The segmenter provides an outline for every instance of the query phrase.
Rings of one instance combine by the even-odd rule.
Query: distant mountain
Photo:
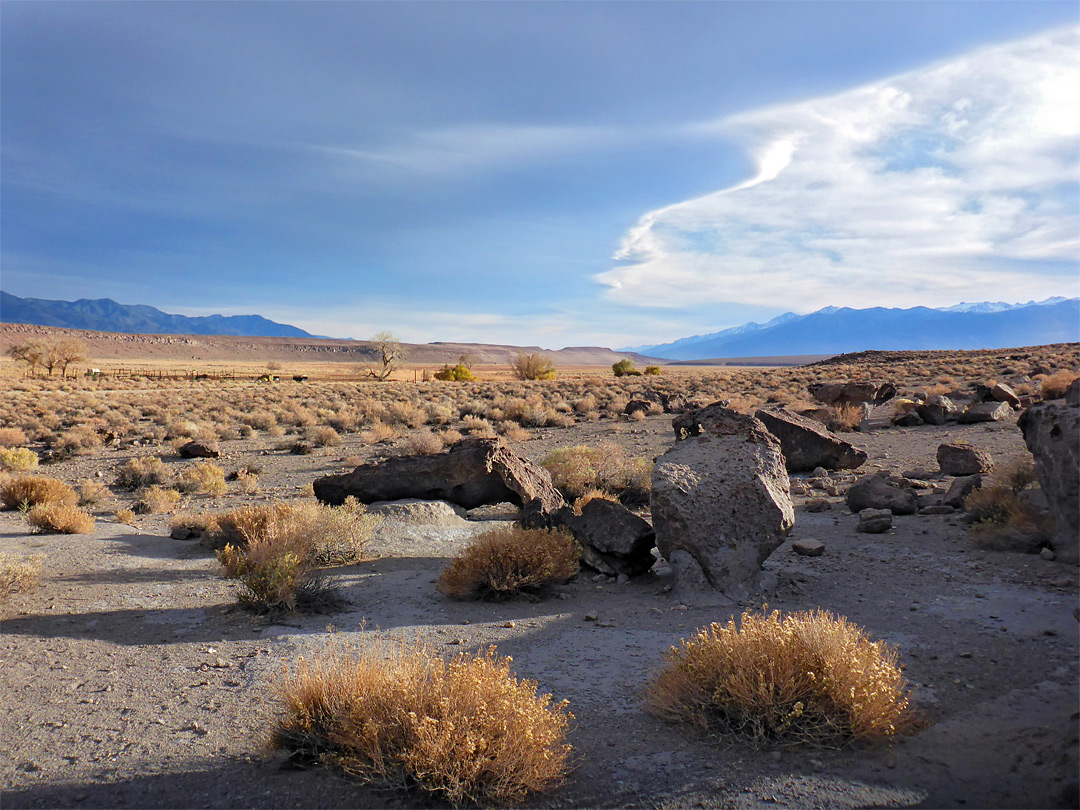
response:
[[[257,315],[230,316],[216,315],[197,317],[168,314],[150,306],[140,305],[124,305],[107,298],[94,300],[82,299],[72,302],[31,298],[22,298],[0,291],[0,322],[133,334],[174,334],[291,337],[314,337],[305,331],[289,325],[274,322]]]
[[[787,355],[834,354],[866,350],[885,350],[984,349],[1080,341],[1080,299],[1051,298],[1043,302],[1011,305],[1000,303],[964,304],[942,309],[919,307],[907,309],[881,308],[858,309],[829,307],[804,316],[787,313],[764,324],[752,323],[708,335],[700,335],[666,344],[635,347],[635,351],[664,359],[679,360]]]

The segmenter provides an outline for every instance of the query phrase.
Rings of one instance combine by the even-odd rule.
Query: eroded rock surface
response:
[[[867,454],[829,431],[819,422],[783,409],[767,410],[762,408],[754,414],[780,442],[787,470],[794,472],[812,470],[819,467],[830,470],[859,468],[867,459]]]
[[[937,450],[936,457],[942,474],[953,476],[967,476],[990,472],[993,467],[993,459],[987,451],[966,443],[957,443],[953,444],[940,444]]]
[[[918,498],[915,490],[907,479],[885,473],[878,473],[860,479],[850,487],[847,493],[846,502],[851,512],[860,512],[865,509],[887,509],[895,515],[915,514],[918,507]]]
[[[1022,414],[1018,422],[1027,446],[1036,459],[1039,480],[1055,525],[1055,532],[1051,545],[1059,561],[1080,562],[1080,407],[1047,403],[1031,407]]]

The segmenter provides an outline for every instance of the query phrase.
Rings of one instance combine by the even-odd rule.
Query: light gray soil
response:
[[[841,497],[832,497],[833,510],[809,514],[798,496],[793,539],[816,537],[827,545],[822,558],[797,557],[786,542],[766,563],[780,584],[747,607],[833,610],[900,648],[915,700],[931,724],[890,748],[833,751],[796,748],[765,752],[689,738],[642,711],[642,687],[669,647],[707,623],[728,620],[733,610],[680,605],[670,593],[671,576],[666,564],[624,585],[585,572],[545,601],[458,603],[437,594],[433,583],[457,549],[501,516],[486,510],[470,520],[435,526],[385,522],[371,548],[372,559],[334,572],[347,608],[330,615],[295,615],[272,622],[235,607],[236,587],[199,543],[169,539],[166,518],[148,517],[129,527],[100,516],[95,534],[81,536],[29,535],[18,513],[0,514],[0,546],[4,551],[45,555],[42,587],[0,602],[3,621],[3,807],[346,807],[429,806],[425,796],[380,792],[319,769],[297,770],[262,745],[276,712],[272,681],[282,667],[334,645],[366,645],[378,636],[423,640],[445,655],[497,645],[517,673],[571,704],[576,767],[565,786],[532,802],[537,807],[793,808],[922,807],[1077,807],[1078,698],[1077,568],[1034,556],[977,549],[957,515],[899,517],[886,535],[859,535]],[[876,429],[853,439],[870,453],[867,469],[934,469],[937,444],[961,437],[1001,458],[1024,451],[1014,420],[1004,425]],[[263,494],[193,503],[188,512],[294,496],[316,476],[341,470],[344,456],[373,452],[349,445],[326,456],[291,456],[275,448],[281,439],[226,443],[225,469],[253,461],[261,464]],[[655,456],[671,444],[670,418],[659,416],[641,423],[599,422],[567,430],[543,430],[516,449],[538,460],[557,446],[614,439],[636,454]],[[69,460],[46,471],[71,482],[101,471],[108,484],[124,459],[143,450],[126,449]]]

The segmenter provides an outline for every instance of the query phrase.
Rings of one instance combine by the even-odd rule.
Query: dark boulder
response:
[[[867,454],[831,433],[819,422],[783,409],[770,410],[760,409],[755,415],[780,442],[787,470],[791,472],[812,470],[819,467],[832,470],[857,468],[867,461]]]

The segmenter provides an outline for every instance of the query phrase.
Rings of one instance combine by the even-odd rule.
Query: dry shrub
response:
[[[95,505],[112,499],[113,495],[105,485],[96,479],[86,478],[81,480],[77,483],[76,490],[79,498],[78,505],[82,506]]]
[[[70,534],[85,534],[94,531],[95,520],[86,510],[73,506],[55,502],[45,502],[33,506],[26,514],[27,521],[36,529],[43,532]]]
[[[217,520],[219,516],[208,512],[203,513],[178,515],[171,519],[169,523],[170,529],[184,528],[198,535],[209,535],[219,530]]]
[[[5,509],[31,507],[41,504],[49,503],[72,507],[78,504],[78,496],[72,488],[60,480],[41,476],[18,476],[4,481],[0,490],[0,499]]]
[[[43,556],[21,557],[7,553],[0,553],[0,598],[5,597],[8,593],[25,591],[35,587],[39,584],[43,561]]]
[[[1058,399],[1064,397],[1066,390],[1073,380],[1077,379],[1078,375],[1074,370],[1063,369],[1041,378],[1041,386],[1040,388],[1043,399]]]
[[[497,435],[493,425],[487,419],[471,415],[467,415],[462,418],[461,425],[461,430],[473,437],[482,438],[493,438]]]
[[[418,428],[427,423],[427,412],[410,401],[399,401],[389,405],[387,409],[387,416],[392,424],[401,425],[406,425],[412,428]]]
[[[448,447],[460,441],[464,438],[463,434],[459,431],[453,428],[442,431],[439,435],[443,442],[444,446]]]
[[[117,474],[116,485],[134,490],[153,485],[160,485],[168,483],[170,479],[170,474],[161,458],[154,456],[133,457],[121,466]]]
[[[842,403],[835,406],[827,406],[829,417],[827,426],[830,430],[840,432],[851,432],[856,430],[861,424],[864,418],[864,407],[858,403]]]
[[[599,489],[591,489],[574,501],[572,508],[576,515],[581,515],[583,507],[592,500],[605,500],[617,503],[617,499],[609,493]]]
[[[209,461],[202,461],[185,468],[181,472],[176,485],[179,491],[191,494],[202,494],[212,497],[219,497],[226,494],[227,490],[223,468]]]
[[[395,427],[376,420],[369,429],[361,431],[360,435],[361,441],[365,444],[375,444],[396,439],[399,435],[398,431]]]
[[[241,469],[236,474],[236,479],[239,484],[241,489],[244,494],[256,494],[259,490],[259,478],[257,474],[245,469]]]
[[[331,447],[340,445],[342,440],[339,434],[333,427],[327,426],[309,427],[306,433],[307,439],[314,445],[320,447]]]
[[[134,511],[139,514],[159,514],[172,511],[180,502],[182,496],[178,491],[157,485],[153,485],[138,490],[135,495]]]
[[[518,442],[528,440],[531,435],[529,431],[514,422],[502,422],[500,425],[504,437],[509,440]]]
[[[457,555],[443,572],[438,582],[438,590],[453,599],[508,599],[521,593],[538,593],[575,575],[579,569],[579,549],[573,537],[566,533],[554,530],[526,529],[513,525],[494,528],[483,533]]]
[[[101,437],[92,428],[85,426],[78,426],[64,432],[54,443],[54,448],[64,455],[87,454],[102,445]]]
[[[115,518],[117,522],[127,525],[134,525],[135,519],[135,512],[130,509],[118,509],[115,513]]]
[[[553,483],[570,500],[580,497],[590,490],[597,489],[616,495],[624,502],[643,502],[648,500],[651,484],[650,478],[652,465],[646,458],[631,457],[618,445],[612,442],[605,442],[593,447],[581,446],[559,449],[544,459],[543,465],[551,475]]]
[[[444,448],[443,438],[427,429],[423,429],[409,436],[404,443],[403,452],[407,455],[434,455],[442,452]]]
[[[362,780],[386,786],[418,787],[456,805],[464,803],[520,804],[529,794],[548,790],[562,783],[568,770],[571,747],[565,742],[571,716],[565,702],[555,703],[550,694],[538,695],[536,682],[516,679],[510,670],[510,658],[498,658],[493,648],[445,662],[425,650],[377,645],[354,658],[333,650],[319,659],[299,662],[293,672],[286,670],[276,687],[286,711],[274,734],[273,745],[306,757],[316,758]]]
[[[685,725],[695,732],[746,738],[754,745],[800,742],[834,747],[854,740],[883,740],[913,729],[916,718],[898,662],[898,653],[883,642],[871,642],[861,628],[831,613],[817,610],[781,616],[777,610],[768,615],[743,614],[738,628],[733,618],[725,625],[714,623],[668,652],[663,670],[647,687],[647,709],[658,717]]]
[[[981,487],[971,492],[965,502],[965,509],[975,524],[972,528],[972,539],[978,544],[989,549],[1025,552],[1035,552],[1048,541],[1052,533],[1052,521],[1046,513],[1034,506],[1026,491],[1036,480],[1035,466],[1031,458],[1015,457],[997,465],[993,473],[988,476]]]
[[[239,597],[241,603],[259,612],[271,612],[295,609],[298,605],[303,608],[317,608],[326,592],[325,583],[317,576],[318,572],[313,562],[306,555],[306,550],[300,540],[283,532],[273,532],[251,539],[243,548],[229,544],[218,552],[218,558],[230,578],[239,579],[244,588]]]
[[[0,448],[10,448],[28,444],[28,438],[22,429],[13,427],[0,428]]]
[[[540,354],[532,354],[518,353],[512,364],[512,368],[516,377],[521,380],[547,380],[554,379],[556,375],[556,369],[550,358]]]
[[[0,468],[7,470],[20,471],[24,471],[36,468],[39,463],[39,458],[37,454],[28,448],[24,447],[15,447],[10,449],[0,448]]]

